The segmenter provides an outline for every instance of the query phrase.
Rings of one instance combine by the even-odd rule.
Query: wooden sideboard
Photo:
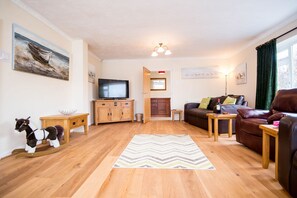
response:
[[[151,116],[154,117],[169,117],[171,116],[170,99],[171,98],[151,98]]]
[[[94,115],[95,125],[102,123],[119,122],[126,121],[130,121],[134,122],[134,100],[95,100],[94,103]]]

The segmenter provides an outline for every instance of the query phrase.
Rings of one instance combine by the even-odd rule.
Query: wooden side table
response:
[[[266,169],[269,167],[269,163],[270,143],[270,136],[274,137],[275,139],[275,178],[278,180],[278,140],[278,127],[276,127],[272,125],[260,125],[259,128],[262,129],[263,133],[262,139],[263,143],[262,148],[262,167]]]
[[[183,110],[182,112],[182,110],[174,109],[172,111],[171,109],[172,117],[172,121],[174,121],[174,117],[176,113],[177,114],[179,115],[179,121],[181,121],[182,115]]]
[[[212,118],[214,121],[214,141],[218,141],[218,120],[228,120],[228,136],[231,137],[232,137],[232,119],[235,119],[237,115],[238,114],[223,114],[209,113],[207,114],[208,118],[208,134],[210,138],[212,135]]]
[[[55,115],[40,117],[40,119],[42,123],[42,127],[44,128],[50,126],[61,125],[64,129],[64,139],[65,143],[68,143],[70,138],[70,130],[74,128],[76,128],[82,126],[84,127],[84,134],[87,135],[88,133],[88,113],[84,113],[82,114],[62,115]]]

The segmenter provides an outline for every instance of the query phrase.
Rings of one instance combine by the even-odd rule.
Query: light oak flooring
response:
[[[69,145],[58,153],[36,158],[16,158],[12,156],[0,160],[0,197],[87,197],[105,197],[109,198],[126,197],[152,197],[156,198],[163,197],[189,198],[196,197],[290,197],[274,178],[274,163],[271,163],[269,169],[263,169],[261,163],[261,156],[241,145],[235,141],[235,136],[228,138],[226,134],[221,135],[218,142],[214,142],[213,138],[209,138],[206,131],[183,122],[173,121],[152,121],[146,124],[128,122],[124,123],[104,124],[97,126],[91,126],[88,136],[80,133],[72,133]],[[206,170],[169,170],[147,169],[112,169],[113,164],[135,134],[188,134],[195,141],[215,167],[216,171]]]

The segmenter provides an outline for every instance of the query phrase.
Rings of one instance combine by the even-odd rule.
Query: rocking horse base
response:
[[[45,145],[43,146],[37,147],[35,153],[29,153],[23,149],[16,149],[12,151],[12,155],[15,155],[16,158],[23,157],[30,157],[30,158],[43,156],[58,152],[59,151],[66,147],[67,144],[62,143],[59,147],[55,148],[49,145]]]

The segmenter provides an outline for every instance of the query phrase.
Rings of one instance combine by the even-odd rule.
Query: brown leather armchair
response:
[[[236,138],[237,142],[241,143],[258,153],[262,155],[262,131],[259,127],[259,125],[264,124],[272,124],[273,121],[279,120],[283,117],[287,115],[293,115],[297,116],[297,89],[289,89],[287,90],[279,90],[276,95],[271,105],[270,110],[244,109],[238,109],[238,114],[236,118],[236,123],[235,127],[236,133]],[[270,137],[270,159],[274,160],[275,152],[275,143],[274,138]]]
[[[290,194],[293,197],[297,197],[297,117],[294,117],[288,116],[282,119],[281,118],[279,129],[279,157],[278,161],[279,167],[278,165],[279,182]]]

